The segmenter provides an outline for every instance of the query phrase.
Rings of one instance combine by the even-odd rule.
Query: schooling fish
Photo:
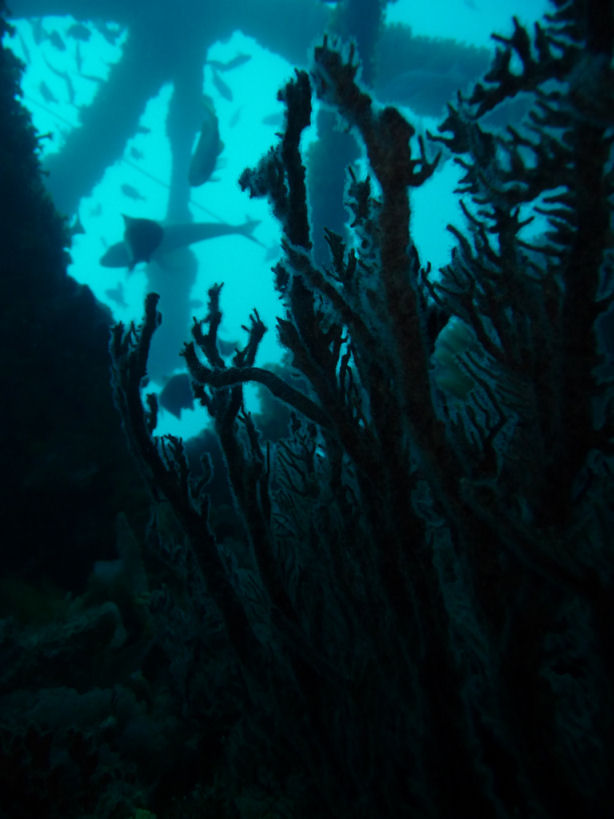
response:
[[[127,261],[130,272],[141,261],[149,262],[153,254],[161,244],[164,232],[163,227],[151,219],[137,218],[123,215],[125,223],[124,244],[127,251]]]
[[[42,97],[47,103],[58,103],[58,100],[45,82],[44,80],[39,83],[39,90]]]
[[[104,291],[106,296],[114,301],[118,306],[122,307],[126,307],[128,306],[125,300],[125,296],[124,289],[122,282],[119,282],[115,288],[110,288]]]
[[[110,45],[114,45],[120,35],[121,31],[120,27],[116,24],[111,24],[98,20],[94,24],[99,32]]]
[[[38,45],[47,37],[47,33],[44,28],[41,17],[31,18],[32,33],[35,44]]]
[[[22,49],[23,54],[25,62],[29,64],[31,61],[31,56],[24,39],[20,33],[18,33],[18,40]]]
[[[127,184],[122,184],[120,188],[121,192],[127,197],[131,198],[138,201],[145,201],[146,199],[134,186]]]
[[[80,234],[85,234],[85,230],[81,221],[78,212],[74,217],[68,228],[69,232],[69,235],[73,236]]]
[[[48,34],[48,38],[51,44],[57,49],[61,51],[66,51],[66,46],[59,33],[54,30]]]
[[[204,115],[198,142],[191,159],[188,177],[191,186],[196,187],[205,183],[210,177],[213,172],[218,158],[224,147],[219,135],[219,124],[214,108],[210,99],[204,98]]]
[[[159,260],[165,254],[201,241],[231,234],[238,234],[260,244],[251,234],[258,224],[258,220],[248,220],[242,224],[235,225],[219,222],[210,223],[202,222],[168,225],[163,226],[151,220],[143,219],[134,219],[124,216],[127,221],[127,233],[130,223],[147,223],[146,225],[136,226],[134,232],[147,234],[148,242],[137,236],[136,254],[124,237],[124,241],[111,245],[100,259],[100,265],[107,267],[128,267],[131,271],[139,260]],[[153,241],[158,235],[155,228],[161,232],[160,240],[152,247]],[[143,251],[149,251],[149,258],[144,258]],[[139,248],[141,258],[137,258]]]
[[[75,95],[75,90],[70,76],[68,72],[59,70],[53,66],[43,54],[43,59],[49,70],[61,78],[65,82],[70,103],[74,105]]]
[[[261,120],[262,124],[269,126],[278,126],[282,124],[284,119],[284,112],[275,112],[264,116]]]
[[[233,93],[230,87],[222,78],[218,72],[214,69],[212,69],[212,76],[213,82],[219,94],[228,101],[233,101]]]
[[[244,64],[251,59],[251,54],[240,53],[227,62],[216,60],[207,60],[208,64],[213,67],[218,71],[226,71],[234,69]]]
[[[81,23],[75,23],[69,27],[66,32],[67,36],[80,41],[85,42],[89,41],[92,32],[87,26]]]

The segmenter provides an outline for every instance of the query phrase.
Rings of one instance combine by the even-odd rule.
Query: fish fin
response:
[[[240,226],[242,235],[249,239],[260,246],[265,247],[263,243],[255,237],[252,234],[256,227],[260,224],[260,220],[254,219],[248,219]]]

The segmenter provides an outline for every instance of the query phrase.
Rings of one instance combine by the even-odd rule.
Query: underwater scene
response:
[[[0,324],[4,375],[0,563],[0,819],[463,819],[609,818],[614,815],[614,199],[614,3],[598,0],[217,0],[0,0]]]

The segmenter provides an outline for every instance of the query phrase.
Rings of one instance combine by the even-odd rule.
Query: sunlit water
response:
[[[276,99],[277,91],[293,76],[293,66],[237,31],[228,41],[217,43],[210,50],[207,58],[226,62],[241,53],[252,55],[247,63],[222,75],[233,99],[224,97],[212,81],[212,71],[206,68],[204,92],[213,99],[225,148],[213,178],[192,193],[191,206],[194,220],[239,223],[248,218],[261,220],[255,232],[261,246],[234,235],[192,245],[198,259],[199,275],[192,294],[197,315],[211,283],[223,281],[221,337],[241,341],[246,337],[241,328],[256,307],[269,330],[260,346],[259,365],[281,359],[274,328],[282,309],[273,287],[271,268],[275,262],[280,233],[265,201],[249,199],[240,189],[237,180],[244,167],[253,167],[275,141],[279,124],[271,121],[283,108]],[[86,233],[74,236],[69,274],[92,289],[98,299],[109,306],[119,321],[141,320],[147,279],[141,265],[132,272],[101,267],[99,260],[108,246],[120,240],[124,229],[122,213],[162,220],[166,211],[171,154],[165,132],[165,120],[172,89],[168,84],[147,105],[137,131],[126,145],[123,157],[107,169],[101,182],[80,202],[78,215]],[[52,135],[41,142],[41,153],[60,150],[67,134],[79,124],[80,110],[91,104],[101,84],[120,57],[128,32],[121,32],[113,45],[92,25],[90,40],[78,43],[67,34],[73,18],[46,17],[39,21],[15,20],[16,34],[7,43],[26,64],[22,95],[39,133]],[[493,3],[482,0],[432,0],[427,4],[401,0],[388,6],[388,20],[409,22],[415,34],[453,38],[462,43],[491,46],[490,32],[510,33],[513,13],[527,24],[540,17],[547,8],[545,0]],[[453,162],[446,162],[422,188],[412,193],[412,235],[423,261],[430,260],[434,271],[448,262],[453,239],[446,225],[465,226],[454,190],[460,174]],[[207,423],[204,409],[183,412],[181,421],[161,410],[157,432],[191,435]],[[418,129],[436,131],[437,122],[402,109]],[[57,47],[53,32],[67,45],[64,51]]]

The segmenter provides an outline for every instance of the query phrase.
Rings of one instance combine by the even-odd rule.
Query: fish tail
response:
[[[240,231],[244,236],[257,244],[263,247],[265,246],[262,242],[252,235],[256,227],[260,224],[260,220],[256,220],[254,219],[250,220],[248,219],[240,226],[241,230]]]

